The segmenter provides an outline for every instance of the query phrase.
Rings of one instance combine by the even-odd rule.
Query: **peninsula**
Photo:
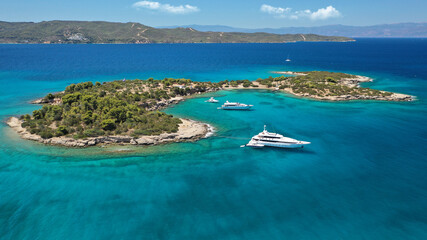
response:
[[[335,36],[324,36],[312,34],[276,34],[259,32],[255,33],[227,32],[206,32],[198,31],[192,28],[172,28],[168,29],[151,27],[138,23],[133,22],[123,23],[96,21],[45,21],[36,23],[32,22],[4,22],[0,21],[0,43],[96,43],[133,43],[137,44],[152,43],[280,43],[304,41],[310,42],[323,41],[346,42],[355,40],[351,38]]]
[[[47,144],[60,145],[74,147],[85,147],[100,144],[118,144],[151,145],[171,142],[194,141],[204,137],[211,131],[211,127],[207,124],[187,119],[182,119],[160,112],[161,109],[195,95],[213,91],[232,89],[267,89],[286,92],[297,96],[321,100],[339,101],[352,100],[412,101],[413,96],[360,87],[361,82],[371,81],[370,78],[342,73],[311,71],[313,72],[280,72],[286,75],[275,78],[271,77],[254,81],[244,80],[226,80],[214,83],[210,82],[194,82],[188,79],[181,79],[167,78],[160,80],[149,79],[145,80],[125,80],[99,83],[86,82],[68,85],[64,91],[54,94],[50,93],[43,98],[32,102],[38,104],[44,104],[41,109],[33,111],[32,115],[27,114],[18,118],[12,117],[7,120],[7,124],[19,133],[22,138],[38,141]]]

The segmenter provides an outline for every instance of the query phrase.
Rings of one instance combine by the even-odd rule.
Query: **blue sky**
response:
[[[334,24],[340,24],[361,26],[388,23],[411,22],[427,22],[427,0],[360,0],[356,1],[348,0],[218,0],[107,0],[100,1],[83,0],[0,0],[0,21],[30,21],[59,20],[96,20],[126,22],[138,22],[152,26],[163,26],[197,24],[202,25],[224,25],[249,28],[301,26],[316,26]]]

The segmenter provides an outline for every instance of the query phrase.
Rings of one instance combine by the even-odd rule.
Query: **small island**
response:
[[[258,79],[252,82],[247,80],[239,81],[231,81],[225,86],[229,89],[241,89],[245,88],[268,89],[282,91],[296,96],[301,97],[319,100],[336,101],[361,100],[396,101],[411,101],[415,98],[409,95],[384,91],[362,87],[359,85],[364,82],[372,82],[371,78],[343,73],[321,71],[299,72],[287,72],[273,72],[277,74],[285,74],[282,76],[273,78],[271,77],[264,79]]]
[[[86,82],[68,85],[64,91],[55,94],[50,93],[43,98],[32,102],[36,104],[44,104],[41,109],[33,111],[32,115],[27,114],[19,117],[12,117],[7,120],[7,124],[20,134],[22,138],[36,141],[47,144],[75,147],[85,147],[100,144],[118,144],[151,145],[173,142],[194,141],[209,135],[213,128],[207,124],[188,119],[180,119],[159,110],[183,100],[194,95],[221,90],[244,89],[267,89],[286,92],[297,96],[320,100],[340,101],[351,100],[412,101],[413,96],[360,87],[361,82],[373,81],[370,78],[342,73],[313,71],[311,72],[278,72],[285,75],[275,78],[271,77],[254,81],[244,80],[226,80],[214,83],[210,82],[195,82],[188,79],[181,79],[167,78],[160,80],[149,79],[145,80],[125,80],[99,83]]]
[[[7,124],[17,131],[25,139],[34,140],[45,144],[60,145],[72,147],[85,147],[100,144],[120,144],[149,145],[182,141],[193,141],[205,137],[213,130],[208,124],[186,119],[180,119],[159,111],[158,110],[177,102],[182,101],[185,97],[209,91],[218,90],[209,83],[196,83],[186,79],[173,79],[155,80],[151,78],[147,80],[126,80],[100,83],[84,82],[67,86],[65,91],[53,94],[51,93],[32,103],[44,105],[41,109],[33,111],[32,115],[24,115],[19,118],[13,117],[8,119]]]

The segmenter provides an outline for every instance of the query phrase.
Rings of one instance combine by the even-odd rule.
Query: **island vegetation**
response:
[[[364,100],[411,101],[413,96],[360,87],[361,82],[371,81],[370,78],[342,73],[313,71],[311,72],[281,72],[285,75],[276,78],[271,77],[254,81],[244,80],[226,80],[214,83],[210,82],[195,82],[188,79],[182,79],[166,78],[162,80],[156,80],[152,78],[145,80],[124,80],[108,82],[87,82],[72,84],[66,87],[64,91],[57,93],[50,93],[35,102],[43,105],[41,109],[36,110],[31,114],[22,115],[19,119],[11,118],[7,123],[27,138],[46,143],[70,146],[90,146],[99,143],[128,143],[145,145],[173,141],[193,140],[198,139],[207,133],[208,127],[200,123],[175,117],[159,110],[193,95],[228,89],[267,89],[287,92],[298,96],[324,100],[338,101],[359,99]]]
[[[278,90],[283,91],[298,96],[321,100],[341,101],[352,100],[370,100],[393,101],[409,101],[413,100],[413,96],[373,89],[360,86],[360,83],[373,81],[370,78],[361,76],[335,72],[319,71],[311,71],[309,72],[275,72],[284,75],[277,77],[271,77],[264,79],[260,78],[253,82],[247,81],[231,81],[224,87],[233,88],[258,88]]]
[[[188,79],[180,79],[166,78],[162,80],[155,80],[151,78],[146,80],[125,80],[100,83],[84,82],[67,86],[64,91],[57,93],[50,93],[43,98],[33,102],[43,104],[42,108],[34,111],[31,115],[27,114],[22,116],[18,119],[14,118],[9,119],[8,124],[14,128],[25,138],[45,143],[69,146],[85,147],[102,143],[127,143],[145,145],[174,141],[196,140],[207,134],[210,130],[209,125],[186,119],[180,119],[159,110],[173,103],[179,102],[188,96],[218,89],[219,84],[204,82],[193,82]]]
[[[182,123],[180,119],[156,110],[161,107],[182,99],[179,97],[205,92],[212,89],[216,85],[211,83],[195,83],[187,79],[178,79],[166,78],[162,80],[149,79],[145,81],[139,80],[130,80],[99,83],[86,82],[68,85],[64,92],[54,94],[50,93],[43,98],[44,105],[40,110],[36,110],[30,115],[21,115],[22,126],[28,129],[31,133],[40,135],[43,139],[68,135],[76,139],[81,138],[123,134],[137,137],[143,135],[158,135],[162,133],[172,133],[178,131],[178,125]]]
[[[0,21],[0,43],[278,43],[302,41],[354,41],[353,39],[345,37],[324,36],[312,34],[282,34],[260,33],[220,32],[204,32],[189,28],[178,28],[164,29],[151,27],[138,23],[122,23],[95,21],[45,21],[36,23],[32,22],[4,22]]]

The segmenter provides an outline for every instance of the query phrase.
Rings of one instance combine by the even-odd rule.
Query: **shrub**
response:
[[[106,119],[101,122],[101,128],[104,130],[110,131],[115,129],[116,128],[115,121],[114,119]]]
[[[61,125],[61,126],[58,127],[56,131],[56,136],[60,136],[67,135],[69,132],[66,126]]]
[[[63,111],[62,107],[58,106],[49,106],[47,109],[45,118],[49,119],[50,120],[58,121],[62,120],[62,115]]]
[[[245,82],[244,84],[243,82],[243,87],[245,87],[246,88],[251,86],[252,84],[249,82]]]
[[[75,89],[76,84],[75,86],[75,84],[70,84],[72,85],[67,86],[65,90],[66,93],[73,93]]]
[[[51,93],[50,93],[44,97],[44,99],[50,101],[54,99],[56,97]]]
[[[75,139],[81,139],[87,137],[82,133],[84,132],[78,132],[72,137]]]
[[[83,122],[88,125],[92,123],[93,123],[92,113],[93,112],[89,111],[85,113],[82,117]]]
[[[33,134],[38,134],[40,131],[40,129],[36,128],[30,128],[30,133]]]
[[[52,138],[53,136],[52,132],[48,130],[44,130],[40,132],[39,135],[44,139]]]
[[[328,82],[337,83],[338,81],[331,77],[329,77],[326,79]]]
[[[41,110],[35,110],[34,109],[33,114],[34,119],[42,119],[43,118],[43,114],[42,114]]]
[[[79,116],[74,114],[71,114],[65,118],[63,122],[65,125],[70,126],[75,126],[79,124],[80,122],[80,118]]]
[[[149,135],[153,132],[149,129],[136,129],[134,132],[134,134],[138,136],[143,135]]]
[[[105,134],[105,132],[100,129],[89,129],[87,130],[86,130],[82,133],[86,136],[89,137],[94,137],[101,136]]]
[[[80,99],[81,95],[80,93],[75,93],[71,94],[67,94],[62,97],[62,101],[64,104],[68,104],[70,105],[75,102],[76,102]]]
[[[112,118],[116,119],[117,122],[124,122],[126,119],[126,110],[122,107],[115,107],[110,110],[109,114]]]

